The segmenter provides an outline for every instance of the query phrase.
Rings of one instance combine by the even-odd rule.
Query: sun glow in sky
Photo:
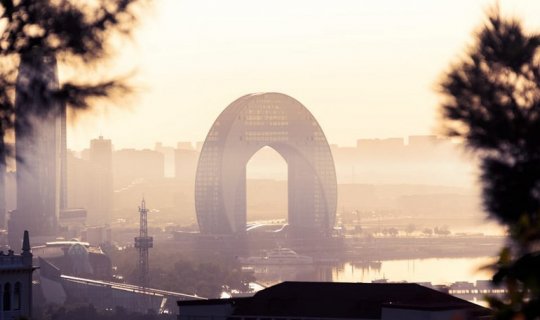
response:
[[[386,0],[378,1],[356,0],[230,0],[154,0],[150,9],[146,10],[132,42],[122,44],[113,68],[126,72],[137,70],[134,80],[140,88],[138,95],[110,106],[97,106],[93,112],[81,113],[71,123],[68,135],[68,147],[78,150],[88,147],[90,139],[102,135],[113,140],[115,147],[151,148],[157,140],[173,147],[179,141],[203,141],[214,120],[229,103],[247,93],[272,91],[285,93],[297,99],[311,111],[319,122],[330,143],[353,146],[358,138],[388,137],[438,133],[439,129],[436,86],[442,74],[472,42],[472,35],[483,23],[486,11],[495,1],[451,0],[438,1],[426,0]],[[504,15],[520,17],[529,30],[540,30],[540,0],[498,1]]]

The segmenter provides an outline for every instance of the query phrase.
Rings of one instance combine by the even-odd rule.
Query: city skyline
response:
[[[35,319],[110,318],[194,319],[202,317],[318,317],[379,319],[437,317],[441,319],[493,317],[507,305],[519,316],[528,317],[530,302],[538,301],[534,268],[540,229],[535,227],[540,204],[538,171],[540,100],[540,22],[533,14],[540,11],[540,2],[531,0],[415,0],[411,1],[305,0],[264,2],[251,0],[97,0],[44,1],[2,3],[6,57],[14,56],[14,70],[4,73],[4,163],[0,182],[1,319],[34,309]],[[358,293],[364,298],[353,302],[362,312],[342,313]],[[278,301],[265,312],[266,299]],[[333,300],[319,294],[326,289]]]
[[[91,141],[97,139],[106,139],[111,141],[111,146],[114,151],[125,150],[156,150],[162,153],[167,152],[160,149],[171,148],[175,150],[191,150],[200,151],[205,140],[187,140],[180,137],[176,141],[169,144],[165,144],[159,140],[154,140],[151,144],[138,147],[139,146],[129,146],[116,145],[112,139],[112,138],[98,134],[94,136],[90,136],[88,140],[81,142],[81,148],[79,149],[71,148],[68,146],[67,150],[74,153],[78,158],[90,150]],[[396,147],[399,140],[399,146],[407,146],[411,143],[410,140],[416,138],[427,138],[435,140],[445,141],[459,146],[459,141],[453,141],[449,138],[444,136],[440,136],[433,134],[407,134],[403,136],[367,137],[354,137],[354,141],[349,144],[344,145],[328,141],[331,147],[344,148],[358,148],[360,143],[370,142],[374,143],[381,142],[379,143],[391,142]],[[212,127],[210,126],[208,130]]]
[[[121,43],[120,57],[110,64],[111,69],[126,73],[137,71],[134,82],[140,89],[136,95],[121,104],[96,107],[92,113],[81,113],[69,127],[68,142],[71,149],[83,149],[88,138],[103,135],[125,147],[152,147],[155,140],[170,146],[178,140],[203,141],[207,131],[222,109],[232,100],[248,92],[281,92],[296,97],[309,106],[332,144],[353,145],[355,137],[369,138],[439,133],[440,125],[437,119],[439,98],[436,89],[437,83],[452,62],[457,60],[471,42],[474,33],[485,20],[485,11],[494,4],[490,1],[417,1],[409,4],[390,0],[373,3],[344,0],[331,4],[321,1],[274,2],[269,5],[246,1],[221,2],[164,0],[157,3],[142,20],[132,42]],[[503,15],[521,17],[530,30],[539,26],[533,14],[539,11],[540,4],[533,1],[499,1]]]

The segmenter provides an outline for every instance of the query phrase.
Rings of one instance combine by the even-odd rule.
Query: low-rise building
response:
[[[32,301],[32,274],[35,268],[32,265],[32,256],[28,231],[24,231],[24,236],[23,240],[22,253],[19,255],[10,250],[6,253],[0,250],[0,320],[6,320],[26,318],[31,319]]]
[[[373,319],[390,320],[435,319],[440,320],[463,319],[491,319],[491,310],[433,289],[411,283],[344,283],[322,282],[285,282],[260,291],[252,297],[193,301],[178,301],[179,311],[178,320],[271,320],[281,319],[285,320],[342,319]]]

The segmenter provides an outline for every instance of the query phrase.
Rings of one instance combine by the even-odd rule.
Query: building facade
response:
[[[20,243],[19,235],[25,230],[29,230],[35,237],[44,236],[54,236],[57,231],[57,221],[60,210],[64,209],[67,203],[66,168],[66,122],[65,105],[61,105],[51,94],[58,88],[57,67],[56,58],[35,53],[30,53],[22,58],[17,79],[15,108],[16,112],[15,135],[16,139],[15,148],[17,159],[17,209],[11,212],[8,224],[9,240],[11,247],[17,247]]]
[[[87,207],[88,213],[88,220],[89,224],[105,224],[110,222],[113,209],[113,183],[112,160],[112,143],[110,139],[105,139],[101,136],[97,139],[91,139],[90,146],[89,159],[93,176],[88,182],[91,186],[90,191],[90,200]]]
[[[164,155],[157,151],[146,149],[141,150],[129,149],[121,149],[113,152],[113,181],[115,189],[123,188],[137,181],[148,181],[160,179],[164,178]]]
[[[195,186],[195,203],[200,232],[208,234],[240,234],[245,232],[246,222],[246,164],[257,151],[266,146],[275,149],[285,160],[288,167],[288,222],[291,230],[296,234],[328,234],[334,226],[337,200],[337,185],[333,158],[324,133],[312,114],[299,102],[292,97],[279,93],[262,93],[243,96],[228,106],[215,121],[208,134],[202,148],[197,167]]]
[[[28,231],[25,231],[23,241],[22,252],[19,256],[11,250],[6,253],[0,251],[0,320],[11,320],[24,318],[31,319],[32,301],[32,273],[34,269],[32,265],[32,254],[30,248],[29,236]]]
[[[187,148],[183,147],[179,144],[178,148],[175,151],[175,177],[177,180],[193,184],[195,180],[195,174],[197,166],[197,162],[199,154],[193,147]]]

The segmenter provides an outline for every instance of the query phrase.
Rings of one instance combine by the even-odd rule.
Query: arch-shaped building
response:
[[[207,234],[236,234],[244,232],[246,227],[246,164],[257,151],[266,146],[273,148],[284,158],[288,166],[288,222],[293,232],[315,232],[319,234],[328,234],[335,222],[337,191],[335,168],[330,148],[322,130],[313,116],[300,102],[289,96],[279,93],[259,93],[246,95],[231,103],[218,117],[209,131],[201,151],[197,169],[195,185],[195,202],[200,231]]]

